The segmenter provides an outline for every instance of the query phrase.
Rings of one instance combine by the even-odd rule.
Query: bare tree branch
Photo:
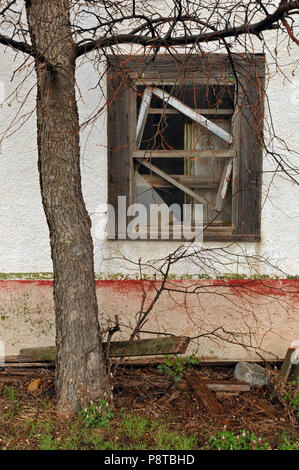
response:
[[[133,34],[117,34],[109,37],[105,36],[94,40],[89,40],[86,44],[77,45],[76,52],[77,57],[96,49],[103,49],[114,45],[127,44],[133,44],[140,45],[144,47],[163,47],[184,46],[192,44],[207,43],[221,40],[232,37],[236,38],[241,35],[249,34],[258,35],[264,31],[274,29],[278,26],[279,21],[283,20],[286,14],[299,8],[299,0],[291,1],[282,0],[279,6],[274,13],[268,15],[260,21],[255,23],[245,23],[237,27],[231,27],[216,31],[192,35],[186,35],[174,37],[169,37],[169,32],[163,37],[158,35],[150,38],[146,35],[140,36]],[[170,17],[167,21],[170,22]]]
[[[36,57],[37,56],[36,52],[32,46],[24,42],[15,41],[15,40],[11,38],[4,35],[0,34],[0,44],[5,45],[3,46],[8,46],[15,50],[31,55],[32,57]]]

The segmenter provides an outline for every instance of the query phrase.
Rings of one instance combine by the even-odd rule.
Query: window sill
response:
[[[260,235],[254,234],[241,234],[233,233],[233,227],[209,227],[204,231],[203,236],[203,241],[206,242],[260,242],[261,240]],[[193,241],[183,236],[172,239],[171,233],[168,239],[163,238],[160,229],[157,234],[157,238],[151,238],[148,230],[147,237],[141,238],[133,239],[129,237],[125,234],[117,236],[114,238],[110,238],[108,235],[108,240],[112,241],[115,240],[123,240],[136,242],[140,241],[155,242],[191,242]]]

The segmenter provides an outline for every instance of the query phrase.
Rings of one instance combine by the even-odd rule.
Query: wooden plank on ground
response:
[[[288,378],[292,367],[292,363],[291,359],[292,353],[297,349],[295,348],[288,348],[286,355],[280,370],[279,373],[279,377],[280,381],[285,382]]]
[[[208,387],[204,381],[200,377],[199,373],[194,373],[186,375],[186,380],[189,385],[200,399],[209,413],[218,415],[224,413],[224,409],[213,393]]]
[[[5,356],[5,363],[10,362],[18,362],[19,358],[19,356],[17,355],[12,355],[8,356]]]
[[[141,356],[154,355],[177,354],[183,354],[185,353],[190,341],[189,337],[168,336],[166,337],[144,339],[140,340],[128,341],[111,342],[110,346],[109,357],[120,357]],[[31,348],[21,349],[18,357],[20,362],[27,361],[27,362],[44,361],[54,361],[56,356],[56,346],[48,346],[50,347]],[[106,347],[106,343],[103,343],[104,350]]]
[[[210,379],[211,380],[204,380],[205,383],[210,390],[217,392],[239,393],[244,392],[249,392],[250,390],[250,386],[249,384],[225,382],[226,381],[218,381],[216,382]]]
[[[15,384],[15,382],[20,382],[22,379],[22,377],[18,376],[12,376],[8,377],[0,377],[0,385],[3,384]]]
[[[182,337],[174,336],[166,336],[168,337],[156,338],[152,338],[140,340],[129,341],[111,342],[109,357],[116,357],[139,356],[155,355],[176,354],[183,354],[185,353],[190,341],[190,337],[180,336]]]
[[[148,386],[150,384],[154,387],[162,389],[168,389],[170,385],[170,381],[162,377],[154,377],[146,376],[143,379],[139,374],[139,378],[133,377],[117,378],[115,382],[117,386],[122,386],[123,388],[138,387]],[[206,380],[202,379],[204,383],[208,389],[215,392],[238,393],[250,392],[250,384],[240,384],[221,381],[215,381],[212,379]],[[185,389],[186,385],[183,383],[180,389]]]
[[[51,367],[54,365],[54,361],[50,361],[42,362],[32,361],[28,362],[20,360],[19,362],[6,362],[0,365],[0,368],[6,368],[4,369],[15,368],[21,368],[19,369],[25,368],[23,369],[32,368],[44,368]]]
[[[242,396],[242,400],[246,402],[252,406],[257,412],[261,412],[267,416],[267,417],[272,418],[278,416],[278,412],[277,411],[272,404],[268,402],[264,399],[253,395],[249,396],[245,395],[247,396]]]
[[[52,362],[55,361],[56,355],[56,346],[50,346],[46,347],[42,347],[30,348],[21,349],[18,357],[20,362],[41,362],[48,361]]]

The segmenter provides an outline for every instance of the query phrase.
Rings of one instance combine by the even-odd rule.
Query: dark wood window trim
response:
[[[178,55],[174,58],[169,55],[159,55],[155,58],[147,56],[131,56],[119,55],[108,57],[107,91],[108,111],[107,127],[108,135],[108,203],[117,208],[117,197],[121,195],[126,196],[129,204],[134,203],[134,185],[132,179],[133,172],[131,154],[136,151],[136,97],[135,86],[136,82],[163,83],[179,80],[185,83],[224,83],[236,77],[238,85],[237,104],[232,118],[234,145],[237,154],[233,164],[232,227],[209,227],[204,232],[204,241],[234,241],[255,242],[260,241],[261,223],[261,194],[262,178],[264,91],[265,59],[263,54],[250,55],[242,54],[225,55],[221,54],[208,54],[204,56],[196,55]]]

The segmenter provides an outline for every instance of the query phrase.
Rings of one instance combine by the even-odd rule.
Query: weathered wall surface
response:
[[[239,287],[232,282],[221,286],[218,281],[203,281],[197,294],[163,293],[145,329],[194,336],[208,333],[216,329],[214,337],[203,336],[192,346],[199,355],[209,360],[224,359],[260,358],[255,351],[256,346],[265,357],[277,356],[282,358],[291,341],[299,338],[298,299],[298,281],[270,281]],[[0,80],[4,83],[6,100],[0,108],[0,134],[5,136],[0,147],[0,273],[52,272],[47,225],[42,208],[37,167],[37,153],[35,115],[35,76],[31,73],[19,89],[25,75],[18,72],[24,58],[7,49],[0,56]],[[298,235],[299,231],[298,188],[280,173],[272,182],[273,172],[278,168],[271,157],[265,155],[263,182],[262,237],[260,243],[240,243],[226,250],[242,255],[248,255],[247,262],[219,265],[217,272],[287,274],[299,275]],[[82,184],[87,207],[93,223],[92,231],[94,239],[95,271],[105,273],[138,272],[138,265],[128,265],[121,256],[137,261],[165,257],[178,246],[177,242],[136,241],[102,242],[95,233],[100,214],[99,206],[107,201],[107,152],[106,115],[102,112],[96,121],[82,131],[81,139],[82,159]],[[52,283],[48,281],[0,281],[0,339],[4,339],[8,354],[16,354],[21,347],[53,344],[55,337],[52,291]],[[266,109],[265,138],[269,140],[268,125],[270,113],[276,134],[288,144],[290,151],[284,153],[290,164],[296,164],[298,147],[299,74],[297,61],[298,49],[296,44],[276,43],[276,32],[267,33],[267,96],[270,109]],[[104,325],[117,314],[127,328],[123,328],[122,337],[127,338],[129,329],[133,326],[142,298],[142,286],[140,281],[108,281],[96,281],[101,321]],[[105,103],[97,85],[99,74],[89,66],[79,63],[77,73],[78,88],[84,99],[78,95],[81,124]],[[172,274],[197,273],[201,270],[197,265],[180,262],[173,267]],[[258,256],[264,256],[271,264],[258,262]],[[153,294],[152,286],[146,283],[148,296]],[[273,57],[277,58],[281,72],[277,71]],[[228,339],[230,343],[220,343],[219,337]],[[270,150],[281,151],[277,143]],[[252,346],[245,350],[241,344]],[[225,245],[215,242],[217,248]],[[172,281],[181,285],[184,281]],[[17,95],[12,94],[17,87]]]
[[[299,338],[299,280],[206,280],[194,281],[172,280],[167,283],[168,290],[163,293],[150,315],[144,330],[199,337],[192,342],[188,352],[194,352],[205,361],[229,360],[282,359],[291,342]],[[9,280],[0,282],[0,339],[4,340],[7,354],[17,354],[20,348],[52,345],[55,340],[55,327],[52,292],[52,281]],[[100,321],[103,330],[118,316],[122,326],[118,339],[127,339],[136,323],[136,316],[141,306],[144,288],[147,294],[144,307],[150,304],[160,281],[120,280],[97,280],[97,291],[100,313]]]
[[[12,82],[12,74],[23,63],[23,58],[6,48],[5,53],[0,55],[0,78],[4,83],[7,100],[0,108],[0,132],[8,130],[1,146],[0,159],[0,226],[1,230],[0,245],[0,272],[52,272],[47,227],[41,203],[37,165],[36,131],[35,124],[35,81],[34,74],[30,74],[14,99],[11,93],[23,79],[23,74],[16,73]],[[262,241],[258,243],[241,243],[233,249],[252,256],[264,256],[271,261],[271,267],[256,262],[255,270],[260,273],[276,274],[276,265],[288,274],[298,275],[298,255],[297,242],[299,230],[298,197],[298,186],[291,183],[282,174],[278,174],[270,185],[276,165],[271,157],[264,156],[264,177],[262,223]],[[275,130],[278,136],[287,142],[289,148],[298,150],[299,71],[296,65],[298,51],[296,45],[283,43],[277,47],[275,33],[267,33],[267,72],[268,82],[267,87],[268,101]],[[82,131],[81,141],[82,157],[82,184],[87,207],[92,219],[95,248],[95,270],[109,273],[129,271],[127,265],[114,260],[103,262],[103,244],[96,236],[96,227],[99,216],[99,205],[106,202],[107,188],[106,116],[103,112],[92,125]],[[78,92],[80,120],[82,124],[99,107],[105,103],[97,85],[99,74],[88,65],[78,64],[77,76],[78,88],[85,99],[80,99]],[[130,259],[153,259],[153,252],[158,259],[175,249],[177,242],[135,241],[104,243],[105,256],[113,255],[117,249]],[[173,273],[198,272],[197,266],[187,266],[181,263],[174,267]],[[247,268],[233,264],[227,269],[231,272],[246,272]],[[293,151],[284,152],[291,164],[297,161],[297,156]],[[282,73],[277,72],[272,54],[275,49]],[[270,112],[266,109],[265,137],[268,138],[268,126],[267,122]],[[11,133],[11,124],[14,120],[17,124]],[[25,98],[25,103],[19,113],[20,104]],[[280,151],[276,143],[274,150]],[[222,246],[219,242],[214,246]],[[24,126],[19,128],[22,121]]]

